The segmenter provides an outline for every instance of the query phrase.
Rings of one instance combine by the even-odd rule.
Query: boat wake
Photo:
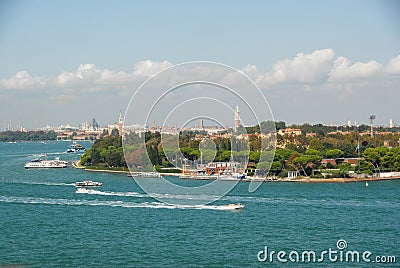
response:
[[[108,196],[130,197],[145,198],[151,198],[149,197],[167,199],[174,200],[172,199],[183,200],[209,200],[216,197],[211,195],[179,195],[169,194],[153,193],[149,194],[134,192],[122,192],[104,191],[92,189],[84,188],[78,188],[76,193],[81,194],[99,195]],[[287,202],[291,200],[284,198],[267,198],[261,197],[239,196],[226,196],[220,199],[222,200],[226,200],[238,202],[247,202],[268,203]]]
[[[73,183],[67,183],[47,182],[43,182],[21,181],[2,181],[2,183],[19,184],[36,185],[56,186],[75,186],[75,184]]]
[[[215,198],[215,196],[207,195],[181,195],[165,194],[155,193],[145,194],[134,192],[119,192],[103,191],[91,189],[83,188],[78,189],[80,190],[77,189],[76,193],[83,194],[103,195],[108,196],[117,196],[130,197],[147,198],[151,197],[156,198],[168,199],[189,200],[209,200],[213,198]]]
[[[133,197],[144,197],[142,198],[149,197],[149,196],[145,194],[141,194],[136,192],[112,192],[96,190],[92,189],[82,188],[78,188],[76,192],[76,193],[83,194],[103,195],[106,196],[114,196]]]
[[[177,205],[167,204],[159,202],[139,202],[141,203],[118,201],[114,201],[106,200],[108,201],[92,200],[64,199],[45,198],[33,197],[26,197],[4,196],[0,196],[0,202],[4,203],[35,204],[55,205],[76,206],[104,206],[113,207],[136,208],[142,208],[165,209],[194,209],[199,210],[203,209],[214,210],[234,210],[237,209],[229,205],[197,205],[193,206],[189,205]]]

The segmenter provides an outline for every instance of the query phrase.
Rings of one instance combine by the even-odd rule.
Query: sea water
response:
[[[19,142],[15,143],[0,143],[0,265],[15,265],[29,267],[259,267],[281,266],[286,259],[286,266],[320,267],[355,266],[359,267],[372,266],[392,267],[400,264],[400,181],[371,182],[367,189],[364,183],[306,183],[272,182],[265,183],[254,193],[248,192],[249,182],[241,182],[225,197],[209,205],[190,207],[168,205],[150,197],[129,177],[124,174],[89,172],[70,167],[63,169],[24,169],[24,164],[46,152],[49,159],[56,157],[69,161],[79,159],[79,155],[66,153],[69,142]],[[86,179],[103,182],[103,187],[77,194],[74,183]],[[358,251],[361,259],[364,252],[371,252],[368,263],[362,260],[350,262],[345,259],[347,251]],[[396,256],[396,263],[380,264],[376,262],[375,256]],[[198,181],[169,178],[173,182],[189,187],[199,185]],[[238,211],[224,210],[225,205],[230,203],[244,203],[245,209]],[[304,251],[316,252],[316,259],[300,258]],[[337,251],[331,258],[323,251]],[[90,142],[83,142],[84,147],[90,147]],[[202,198],[193,196],[175,198]],[[294,251],[300,255],[297,261]]]

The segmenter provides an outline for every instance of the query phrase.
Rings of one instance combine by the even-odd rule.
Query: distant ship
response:
[[[157,172],[141,172],[143,173],[138,173],[134,175],[134,177],[149,178],[161,178],[161,175]]]
[[[61,161],[58,157],[53,160],[49,160],[35,159],[27,163],[26,163],[24,167],[28,169],[29,168],[63,168],[67,167],[67,162],[65,161]]]
[[[223,174],[219,176],[219,179],[224,180],[240,180],[245,179],[245,174],[239,173],[233,173],[231,174]]]
[[[86,152],[86,150],[82,145],[78,144],[75,142],[73,142],[69,147],[67,150],[67,153],[81,153]]]

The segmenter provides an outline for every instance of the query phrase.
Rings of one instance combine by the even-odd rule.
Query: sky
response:
[[[400,2],[394,0],[368,1],[287,1],[104,1],[0,0],[0,130],[11,123],[14,128],[18,125],[31,129],[48,125],[77,124],[94,119],[104,125],[117,121],[120,111],[134,111],[135,107],[127,109],[130,100],[138,87],[152,75],[174,65],[192,61],[211,61],[231,66],[249,76],[261,90],[267,100],[274,119],[284,121],[288,124],[303,123],[347,124],[348,120],[368,124],[369,115],[376,114],[375,124],[387,125],[391,117],[396,124],[400,124],[400,114],[397,108],[400,96]],[[228,113],[218,119],[224,124],[233,126],[233,115]],[[168,111],[160,111],[153,119],[162,123]],[[154,95],[144,93],[143,98],[150,102]],[[208,112],[218,114],[218,108],[210,107]],[[182,71],[180,79],[185,80],[186,73]],[[180,117],[176,114],[176,124],[180,124]],[[185,98],[183,92],[178,98]]]

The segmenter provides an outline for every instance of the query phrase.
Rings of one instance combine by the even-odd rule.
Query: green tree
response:
[[[322,144],[321,140],[315,137],[310,140],[309,149],[313,149],[319,151],[323,151],[324,149],[323,145]]]
[[[344,154],[344,152],[342,150],[338,149],[329,149],[331,150],[327,150],[325,154],[327,158],[332,159],[338,158],[343,156]]]

